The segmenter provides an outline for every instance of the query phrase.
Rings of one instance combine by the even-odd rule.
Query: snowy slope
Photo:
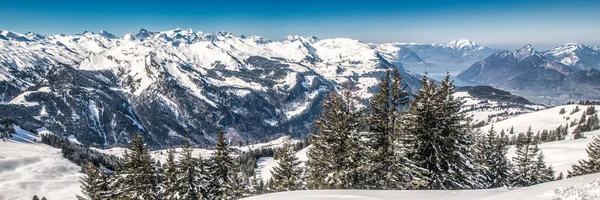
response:
[[[347,199],[366,200],[384,200],[388,199],[421,200],[517,200],[563,200],[586,199],[600,199],[600,173],[536,185],[529,187],[512,189],[476,190],[440,191],[423,190],[405,191],[367,190],[311,190],[297,191],[274,193],[246,198],[243,200],[302,200],[306,199],[317,200]]]
[[[583,105],[563,105],[544,110],[539,111],[525,114],[487,125],[481,128],[483,131],[488,130],[493,125],[497,131],[502,130],[500,129],[507,130],[513,127],[515,133],[526,132],[530,126],[534,132],[545,130],[553,130],[561,125],[565,126],[568,122],[569,123],[575,119],[578,121],[582,114],[588,106]],[[577,106],[582,110],[578,112],[571,114],[571,113],[575,108]],[[558,114],[563,107],[567,113],[562,114]],[[569,134],[575,128],[576,127],[569,127]],[[600,106],[595,106],[596,110],[600,109]]]
[[[81,175],[79,166],[62,157],[59,149],[33,141],[40,141],[40,138],[36,135],[23,130],[16,126],[17,134],[11,139],[6,142],[0,141],[0,199],[6,200],[21,199],[31,199],[33,195],[44,196],[49,199],[76,199],[75,195],[80,194],[79,179]]]
[[[551,142],[543,143],[539,145],[544,154],[545,158],[544,159],[548,166],[552,166],[555,171],[555,176],[558,176],[561,171],[565,177],[568,170],[571,170],[572,165],[577,163],[580,159],[588,159],[588,155],[586,151],[587,146],[589,142],[593,141],[593,137],[597,137],[600,136],[600,130],[595,131],[587,132],[583,134],[587,137],[575,140],[566,140]],[[508,152],[507,156],[509,159],[516,156],[515,152],[516,148],[512,145]]]

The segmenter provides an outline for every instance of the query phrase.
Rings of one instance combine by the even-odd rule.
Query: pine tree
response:
[[[225,140],[225,134],[223,128],[219,126],[217,133],[217,141],[215,147],[215,151],[209,161],[208,173],[209,173],[211,179],[208,186],[208,195],[204,198],[211,199],[225,199],[225,195],[229,192],[231,183],[230,174],[233,166],[233,162],[229,151],[228,146]]]
[[[537,159],[535,163],[536,168],[534,168],[534,175],[535,179],[534,184],[544,183],[546,182],[553,181],[555,180],[554,175],[554,171],[551,166],[547,167],[545,162],[544,160],[544,156],[543,152],[540,151]]]
[[[250,187],[248,187],[248,184],[246,180],[242,175],[240,165],[240,160],[235,158],[232,166],[231,171],[229,174],[230,177],[229,188],[224,194],[222,199],[238,199],[250,196]]]
[[[600,172],[600,137],[596,136],[591,143],[589,143],[587,148],[586,151],[588,155],[588,159],[586,160],[581,160],[576,164],[572,166],[572,171],[569,171],[567,177],[570,177],[583,175]]]
[[[261,178],[256,176],[256,174],[254,174],[250,180],[250,194],[254,195],[258,195],[265,194],[266,192],[266,186],[265,181]]]
[[[36,195],[34,195],[32,199],[33,200],[39,200],[39,197]]]
[[[493,149],[494,155],[493,153],[491,161],[492,165],[491,170],[492,171],[490,188],[506,187],[511,186],[511,177],[513,173],[512,170],[513,168],[507,156],[509,145],[508,137],[506,136],[504,131],[501,131],[499,136],[496,141]]]
[[[465,119],[464,115],[460,114],[461,105],[461,101],[453,97],[454,87],[451,80],[449,80],[449,73],[438,88],[437,84],[424,77],[421,81],[421,89],[414,99],[409,112],[409,119],[406,127],[409,134],[414,135],[415,139],[409,142],[409,147],[410,151],[407,154],[409,159],[415,162],[416,166],[426,170],[427,176],[429,180],[425,188],[432,189],[465,189],[477,187],[477,183],[473,174],[475,171],[471,155],[471,146],[473,142],[471,131],[468,126],[464,123]]]
[[[179,185],[178,178],[178,173],[174,155],[174,150],[170,149],[168,150],[167,151],[167,158],[166,162],[163,166],[164,173],[163,188],[163,195],[165,199],[173,200],[178,199],[178,194],[179,188],[178,183]]]
[[[404,83],[398,71],[394,69],[393,79],[393,83],[390,79],[390,71],[387,71],[385,76],[379,81],[379,92],[375,94],[369,105],[369,118],[368,116],[369,132],[368,137],[370,152],[368,156],[371,161],[369,167],[371,171],[369,184],[375,188],[384,189],[396,189],[407,188],[406,184],[413,180],[404,180],[416,176],[409,169],[414,169],[409,160],[403,158],[404,152],[402,144],[400,140],[407,139],[405,134],[403,134],[403,127],[402,123],[405,116],[403,115],[406,107],[410,100],[409,97],[410,93],[406,90],[408,86]]]
[[[123,159],[123,169],[118,180],[119,190],[119,194],[118,199],[141,199],[152,200],[158,198],[156,172],[154,167],[154,163],[150,155],[149,149],[145,146],[142,135],[138,133],[129,147],[130,153],[125,152]]]
[[[97,187],[97,183],[100,178],[99,179],[99,174],[95,166],[90,162],[86,165],[86,166],[83,170],[83,171],[85,175],[80,178],[80,187],[83,194],[90,200],[99,200],[101,195],[100,189],[101,188]]]
[[[300,167],[299,168],[300,162],[295,155],[293,150],[289,144],[286,144],[282,149],[281,147],[279,154],[278,165],[271,170],[273,181],[273,191],[277,192],[297,190],[301,189],[302,181],[301,179],[302,171]]]
[[[189,139],[186,138],[186,141],[181,153],[181,157],[180,158],[177,166],[179,171],[179,176],[177,177],[177,181],[179,184],[177,188],[179,190],[178,193],[179,199],[186,200],[201,199],[202,197],[200,190],[201,185],[200,174],[199,168],[197,160],[192,155],[192,151]]]
[[[560,180],[564,179],[564,177],[563,172],[560,172],[557,178],[556,179],[556,180]]]
[[[315,120],[314,129],[313,134],[310,135],[310,140],[313,146],[307,153],[308,159],[307,165],[308,181],[307,186],[311,189],[335,189],[365,187],[359,182],[366,179],[366,171],[363,167],[365,161],[362,159],[363,147],[361,140],[362,136],[357,127],[360,122],[361,112],[354,110],[354,97],[349,87],[342,91],[341,95],[336,94],[334,91],[330,91],[330,95],[323,103],[323,111],[322,116]]]
[[[96,167],[89,161],[86,166],[82,169],[85,175],[80,178],[80,187],[82,192],[88,200],[100,200],[107,199],[107,191],[108,189],[106,173],[104,170],[100,170]]]
[[[543,154],[538,146],[538,141],[536,141],[533,135],[533,132],[530,127],[525,136],[525,137],[518,141],[517,142],[517,147],[516,152],[517,157],[514,157],[513,160],[515,167],[515,174],[516,176],[513,182],[514,186],[520,186],[520,187],[533,185],[553,180],[553,169],[546,167]]]

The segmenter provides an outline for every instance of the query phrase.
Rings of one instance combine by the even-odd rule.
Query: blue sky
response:
[[[517,0],[492,1],[486,0],[461,0],[447,1],[435,0],[359,1],[355,0],[335,1],[316,0],[278,1],[269,0],[255,1],[220,0],[202,1],[131,1],[99,0],[77,1],[65,0],[58,2],[43,0],[17,1],[12,0],[1,0],[0,5],[0,28],[20,32],[30,31],[44,34],[71,33],[80,33],[86,30],[95,31],[106,30],[116,35],[122,35],[129,32],[136,32],[141,28],[157,31],[173,29],[178,27],[206,32],[227,31],[240,35],[260,35],[275,40],[283,38],[288,35],[316,36],[320,38],[348,37],[374,43],[395,42],[444,43],[455,39],[466,38],[482,44],[495,45],[512,48],[529,43],[541,46],[550,46],[568,42],[575,42],[596,45],[600,45],[600,1],[566,0],[533,0],[529,1]]]

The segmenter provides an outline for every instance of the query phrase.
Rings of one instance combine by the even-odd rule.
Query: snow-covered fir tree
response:
[[[367,176],[364,161],[364,157],[359,155],[365,152],[359,149],[364,148],[360,141],[361,135],[358,128],[360,112],[355,110],[353,97],[350,88],[345,88],[340,95],[331,90],[329,96],[323,103],[323,111],[322,116],[315,120],[314,131],[310,136],[312,147],[307,153],[308,159],[307,165],[308,181],[307,186],[311,189],[336,189],[359,188],[365,186],[360,182],[365,180]]]
[[[522,138],[517,141],[516,148],[516,157],[513,158],[513,162],[515,167],[515,173],[513,183],[514,186],[523,187],[541,183],[553,180],[548,176],[553,176],[553,172],[551,168],[546,167],[546,165],[544,161],[544,157],[539,148],[538,143],[540,143],[536,139],[533,132],[530,127],[526,134]]]
[[[368,112],[368,132],[367,137],[369,152],[369,166],[370,174],[368,184],[374,188],[385,189],[398,189],[405,188],[405,183],[411,180],[403,180],[411,173],[403,170],[408,169],[406,161],[402,158],[403,152],[398,141],[401,137],[403,128],[402,124],[404,115],[405,108],[409,101],[410,94],[407,90],[407,85],[403,83],[402,79],[397,70],[395,70],[393,76],[393,82],[390,77],[390,71],[387,71],[385,76],[379,82],[379,90],[370,101]]]
[[[192,152],[191,145],[189,139],[186,139],[185,145],[182,149],[181,155],[177,164],[177,169],[178,173],[177,180],[178,199],[187,200],[202,199],[201,188],[204,187],[201,177],[200,168],[199,163],[197,159],[193,157]]]
[[[504,130],[502,130],[495,143],[492,149],[494,153],[492,159],[492,163],[490,171],[492,172],[490,180],[491,180],[490,188],[506,187],[511,186],[511,178],[513,174],[513,167],[510,161],[507,156],[509,147],[509,137],[505,134]]]
[[[108,189],[107,180],[105,175],[106,173],[100,170],[89,161],[88,164],[82,169],[85,175],[80,178],[80,187],[82,192],[85,197],[79,199],[96,200],[101,200],[108,199],[106,195]]]
[[[424,76],[421,81],[421,89],[416,95],[409,111],[409,117],[406,124],[406,130],[414,139],[407,140],[407,156],[411,160],[420,168],[426,170],[424,173],[429,179],[423,188],[432,189],[466,189],[476,187],[478,183],[474,176],[475,170],[471,154],[471,146],[474,140],[471,136],[470,130],[465,122],[465,117],[460,112],[462,102],[451,95],[455,91],[448,74],[439,86]]]
[[[162,165],[163,171],[162,194],[162,196],[166,199],[177,199],[178,197],[178,190],[179,192],[178,183],[179,185],[178,179],[178,175],[177,166],[175,162],[174,150],[173,149],[169,149],[168,151],[167,149],[167,158],[166,162]]]
[[[600,172],[600,137],[594,137],[592,142],[588,144],[586,151],[588,155],[588,160],[581,160],[576,164],[572,166],[572,170],[568,172],[567,177],[577,176]]]
[[[478,134],[474,150],[474,160],[476,161],[481,183],[483,189],[510,186],[512,167],[506,155],[509,147],[508,144],[508,138],[505,134],[504,130],[498,135],[493,126],[492,126],[488,132]]]
[[[271,170],[273,183],[273,187],[269,190],[276,192],[298,190],[302,188],[302,170],[300,167],[300,162],[296,156],[290,144],[285,144],[284,147],[279,150],[278,164]]]
[[[126,151],[123,157],[123,168],[118,177],[116,177],[118,184],[116,199],[142,199],[149,200],[158,199],[158,191],[156,173],[154,166],[154,162],[151,157],[149,150],[145,145],[141,134],[137,134],[134,138],[130,145],[130,153]]]
[[[225,191],[223,197],[220,199],[227,199],[231,200],[238,199],[246,197],[251,196],[251,189],[247,179],[246,180],[241,171],[241,167],[240,169],[241,164],[239,159],[233,159],[232,166],[230,170],[229,175],[228,190]]]
[[[217,141],[215,147],[215,151],[209,161],[208,166],[208,173],[210,177],[209,183],[207,186],[207,194],[206,199],[226,199],[225,196],[231,188],[230,184],[231,182],[230,175],[233,165],[233,161],[230,155],[229,149],[227,144],[225,140],[225,134],[223,128],[219,126],[217,133]]]

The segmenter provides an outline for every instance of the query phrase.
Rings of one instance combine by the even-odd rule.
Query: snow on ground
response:
[[[388,199],[419,200],[514,200],[518,199],[527,200],[561,200],[590,199],[600,199],[600,173],[541,184],[529,187],[510,189],[474,190],[439,191],[427,190],[345,190],[309,190],[297,191],[274,193],[246,198],[243,200],[302,200],[306,199],[317,200],[345,199],[368,200],[384,200]]]
[[[5,142],[0,141],[0,199],[4,200],[23,199],[31,199],[33,195],[44,196],[48,199],[59,199],[63,200],[76,199],[75,195],[80,194],[79,179],[81,175],[79,166],[62,157],[60,149],[36,142],[40,140],[39,136],[24,130],[15,125],[16,134],[10,139]]]
[[[483,131],[489,130],[490,126],[493,125],[497,131],[502,129],[507,130],[514,126],[515,133],[526,132],[530,126],[534,132],[545,130],[553,130],[561,125],[565,126],[568,122],[569,123],[575,119],[578,121],[582,114],[588,106],[585,105],[563,105],[544,110],[520,115],[506,120],[493,123],[482,127]],[[577,106],[582,110],[571,114],[571,111]],[[565,108],[566,113],[560,115],[559,113],[562,108]],[[575,128],[570,126],[569,131],[571,131]],[[597,111],[600,107],[596,106],[595,105]]]

